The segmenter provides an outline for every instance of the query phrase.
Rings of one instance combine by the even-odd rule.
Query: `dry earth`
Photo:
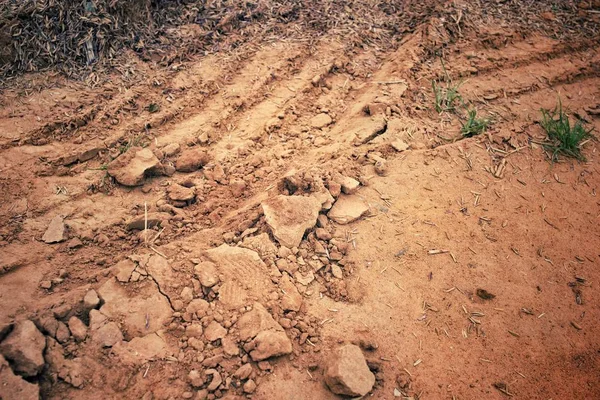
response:
[[[26,75],[0,97],[0,354],[1,399],[56,399],[179,399],[184,398],[335,399],[332,389],[374,398],[451,399],[585,399],[600,398],[600,295],[597,289],[600,278],[600,150],[595,139],[583,144],[584,162],[562,159],[552,164],[542,146],[546,136],[539,124],[540,108],[554,109],[559,97],[566,110],[600,132],[600,42],[597,37],[569,38],[532,28],[525,34],[500,20],[475,30],[454,18],[430,18],[403,37],[399,48],[348,50],[332,33],[312,42],[287,40],[257,46],[247,57],[237,58],[228,53],[206,55],[167,71],[132,57],[126,72],[137,77],[132,85],[121,75],[95,88],[48,73]],[[485,134],[463,139],[458,113],[435,112],[431,81],[445,79],[445,69],[467,103],[494,121]],[[598,25],[598,8],[580,9]]]

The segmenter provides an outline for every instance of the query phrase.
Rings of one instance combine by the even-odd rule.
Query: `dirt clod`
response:
[[[362,353],[358,346],[350,344],[346,344],[335,350],[328,361],[328,365],[325,371],[325,382],[331,391],[336,394],[355,397],[366,395],[372,388],[375,383],[375,377],[369,369]]]

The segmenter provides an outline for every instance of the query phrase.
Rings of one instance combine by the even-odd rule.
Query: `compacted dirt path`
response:
[[[332,33],[310,42],[287,40],[256,45],[243,57],[219,53],[198,57],[176,69],[158,69],[133,58],[129,67],[138,77],[127,85],[105,83],[95,88],[44,73],[28,77],[32,91],[25,84],[2,93],[0,116],[0,355],[1,398],[109,398],[178,399],[182,398],[333,399],[341,395],[382,399],[600,398],[600,298],[596,287],[600,277],[600,173],[598,141],[589,138],[581,146],[586,161],[549,160],[540,110],[561,106],[596,134],[600,129],[600,44],[599,38],[550,34],[539,26],[525,31],[491,15],[498,28],[461,16],[471,10],[459,8],[445,16],[428,18],[404,36],[395,50],[367,46],[351,51]],[[436,111],[432,81],[461,93],[454,110]],[[487,131],[469,138],[460,133],[469,108],[490,121]],[[583,16],[596,18],[598,11],[582,6]]]

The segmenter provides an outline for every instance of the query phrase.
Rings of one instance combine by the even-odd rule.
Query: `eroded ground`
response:
[[[598,141],[590,140],[582,145],[587,161],[550,162],[543,148],[545,133],[539,125],[540,108],[553,109],[560,98],[566,109],[600,131],[600,42],[591,38],[568,41],[532,30],[523,36],[509,26],[460,32],[448,21],[432,18],[407,35],[395,51],[370,49],[348,52],[341,40],[326,35],[315,43],[286,41],[261,45],[247,59],[213,54],[186,64],[179,71],[156,69],[134,60],[131,66],[142,78],[130,87],[108,84],[95,88],[38,74],[43,90],[5,90],[0,113],[1,256],[0,265],[2,336],[9,334],[15,321],[32,320],[45,337],[36,339],[45,357],[19,373],[38,385],[44,398],[185,398],[336,399],[324,383],[325,367],[340,344],[359,344],[376,379],[369,396],[379,398],[600,398],[599,269],[600,229]],[[494,121],[485,134],[463,139],[459,113],[435,112],[431,80],[459,82],[464,102]]]

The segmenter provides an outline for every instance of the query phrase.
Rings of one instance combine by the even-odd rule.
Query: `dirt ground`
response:
[[[0,340],[16,331],[15,322],[32,320],[45,337],[44,358],[35,373],[26,376],[46,399],[179,399],[183,398],[336,399],[324,380],[335,349],[348,342],[359,345],[376,382],[365,398],[386,399],[587,399],[600,398],[600,199],[600,146],[593,138],[582,145],[585,162],[562,158],[552,163],[542,145],[547,137],[539,123],[542,108],[553,109],[560,101],[574,121],[577,116],[598,134],[600,130],[600,37],[550,33],[563,16],[550,10],[540,16],[541,23],[524,30],[493,14],[485,25],[457,5],[408,29],[395,49],[370,46],[350,50],[334,31],[310,41],[292,39],[247,45],[243,54],[217,51],[165,69],[128,53],[128,63],[96,86],[49,72],[23,75],[0,94]],[[464,103],[493,121],[485,133],[470,138],[460,134],[465,112],[436,112],[431,81],[458,83]],[[593,26],[600,26],[600,8],[582,1],[578,12]],[[247,335],[247,320],[264,308],[272,316],[249,322],[263,329]],[[259,335],[280,335],[262,349]],[[249,364],[248,376],[238,369]]]

